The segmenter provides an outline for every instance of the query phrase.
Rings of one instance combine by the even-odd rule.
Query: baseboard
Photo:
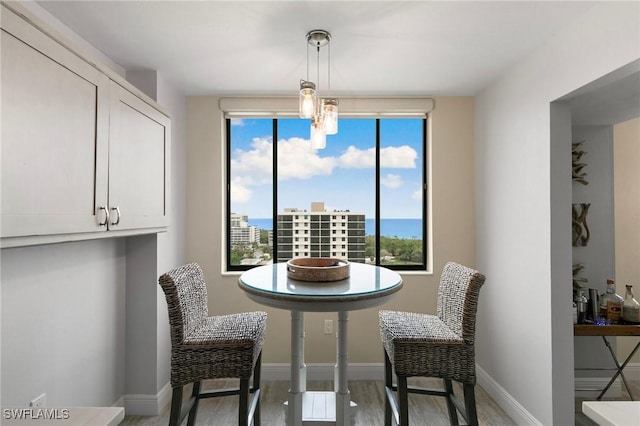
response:
[[[121,396],[116,402],[112,404],[112,407],[124,407],[124,396]]]
[[[574,380],[574,387],[577,397],[590,398],[595,398],[608,383],[611,378],[599,377],[576,377]],[[621,396],[621,379],[617,379],[606,392],[606,396],[609,397],[617,398]]]
[[[597,397],[601,390],[606,387],[615,371],[616,370],[607,370],[608,377],[576,377],[574,383],[574,388],[577,396],[586,398]],[[636,381],[640,380],[640,364],[636,363],[632,364],[630,363],[624,368],[623,372],[626,379]],[[607,391],[605,395],[607,397],[617,398],[621,396],[623,383],[619,376]]]
[[[519,425],[529,425],[542,426],[542,424],[530,413],[487,373],[483,369],[476,365],[477,382],[502,409]]]
[[[169,383],[166,383],[157,394],[153,395],[130,394],[123,397],[123,405],[125,409],[125,415],[132,415],[157,416],[169,405],[171,397],[171,388]]]

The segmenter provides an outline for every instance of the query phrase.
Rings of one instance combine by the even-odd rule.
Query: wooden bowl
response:
[[[292,259],[287,262],[287,273],[288,277],[296,280],[318,282],[323,282],[343,280],[349,277],[349,262],[343,259],[315,257],[311,258],[300,258]]]

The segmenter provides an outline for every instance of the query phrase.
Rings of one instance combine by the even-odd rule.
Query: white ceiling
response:
[[[154,69],[184,89],[187,95],[225,94],[246,95],[290,95],[298,89],[299,80],[306,77],[307,31],[320,28],[331,32],[331,86],[333,94],[339,96],[395,95],[466,96],[476,94],[533,51],[546,43],[574,19],[588,10],[594,3],[570,1],[407,1],[315,1],[123,1],[40,1],[40,5],[82,37],[126,69]],[[323,59],[321,74],[323,80],[327,69]],[[315,80],[315,62],[312,62],[311,80]]]

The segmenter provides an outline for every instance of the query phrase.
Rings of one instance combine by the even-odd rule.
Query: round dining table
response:
[[[320,281],[316,282],[296,280],[287,276],[287,263],[276,263],[253,268],[241,274],[238,284],[250,299],[263,305],[291,311],[291,374],[286,413],[286,424],[292,426],[299,426],[305,423],[316,423],[329,422],[341,426],[351,425],[351,419],[357,404],[351,401],[347,380],[348,354],[347,350],[348,334],[348,311],[368,308],[380,305],[390,300],[402,287],[402,279],[399,274],[387,268],[372,265],[350,262],[349,267],[349,276],[345,279],[337,281]],[[338,312],[337,354],[335,370],[334,392],[312,392],[306,390],[306,367],[304,363],[304,312]]]

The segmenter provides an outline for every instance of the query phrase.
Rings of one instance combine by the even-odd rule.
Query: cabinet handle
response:
[[[98,225],[101,226],[107,226],[107,225],[109,221],[109,211],[106,206],[99,206],[98,210],[99,212],[104,210],[105,213],[104,220],[103,222],[99,222]]]
[[[120,212],[119,206],[115,206],[117,207],[112,207],[111,210],[115,212],[117,215],[116,219],[110,223],[110,224],[114,226],[119,224],[120,220],[121,213]]]

